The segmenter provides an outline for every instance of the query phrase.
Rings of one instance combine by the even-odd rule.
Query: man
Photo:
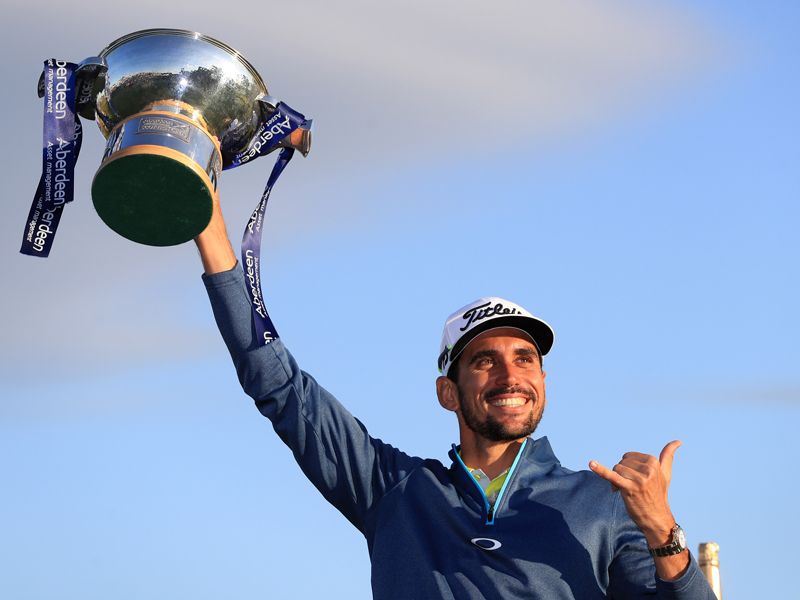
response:
[[[669,442],[659,458],[630,452],[611,470],[593,461],[589,471],[572,472],[559,464],[546,438],[529,439],[542,416],[546,400],[542,358],[554,343],[551,327],[521,307],[499,298],[482,299],[456,312],[446,321],[439,362],[442,374],[436,382],[439,403],[457,416],[461,444],[450,451],[450,468],[435,460],[412,457],[368,435],[366,428],[298,366],[279,339],[265,345],[255,338],[242,274],[230,244],[217,201],[210,226],[196,239],[205,271],[204,279],[218,326],[233,359],[242,386],[288,446],[311,483],[366,537],[372,565],[372,588],[375,599],[464,598],[529,598],[546,599],[637,598],[714,599],[713,593],[700,572],[669,509],[667,494],[673,457],[680,442]]]

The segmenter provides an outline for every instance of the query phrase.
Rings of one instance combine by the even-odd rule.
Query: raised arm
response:
[[[237,258],[229,239],[220,206],[219,196],[215,193],[213,201],[212,219],[206,229],[195,239],[206,275],[211,275],[232,269],[237,264]]]
[[[365,516],[390,488],[400,481],[422,462],[420,458],[411,457],[369,435],[365,427],[309,375],[301,370],[279,338],[266,345],[255,333],[242,270],[236,268],[237,260],[227,235],[219,204],[215,198],[214,215],[208,227],[196,240],[205,270],[204,280],[217,324],[232,358],[243,390],[254,400],[259,411],[271,421],[276,432],[291,450],[304,473],[327,500],[364,532]]]

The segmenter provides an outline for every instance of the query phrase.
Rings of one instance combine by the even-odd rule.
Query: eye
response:
[[[475,359],[474,364],[476,368],[484,368],[492,366],[494,362],[492,358],[488,357],[482,357]]]
[[[536,362],[534,356],[527,354],[525,355],[519,355],[517,358],[517,363],[527,367],[527,366],[532,365]]]

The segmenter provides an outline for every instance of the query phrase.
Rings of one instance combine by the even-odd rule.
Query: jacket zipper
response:
[[[453,445],[454,453],[457,461],[469,478],[479,491],[484,502],[484,508],[488,516],[492,511],[491,506],[484,492],[482,487],[478,483],[461,458],[459,453],[454,443]]]
[[[516,468],[526,446],[528,439],[526,438],[520,448],[511,466],[498,495],[492,508],[487,514],[487,520],[486,524],[493,525],[497,512],[497,507],[499,507],[506,490],[510,483],[515,472]]]
[[[458,462],[478,489],[484,501],[484,505],[487,516],[485,525],[493,525],[499,505],[509,484],[528,441],[527,437],[520,448],[509,470],[505,480],[495,501],[494,506],[491,505],[482,487],[478,483],[461,458],[457,450],[454,453]],[[454,451],[456,449],[454,444]]]

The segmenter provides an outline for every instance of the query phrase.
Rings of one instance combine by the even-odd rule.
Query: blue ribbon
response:
[[[279,154],[259,202],[252,214],[243,233],[241,253],[241,262],[246,281],[246,289],[250,300],[256,334],[259,343],[268,344],[278,338],[277,332],[267,311],[260,282],[260,251],[263,232],[262,230],[266,206],[273,187],[296,151],[291,148],[283,148]],[[238,166],[274,150],[280,142],[298,128],[310,124],[303,115],[280,102],[274,114],[260,127],[259,132],[246,150],[236,156],[229,168]]]
[[[263,233],[262,228],[266,205],[273,187],[278,178],[294,154],[294,149],[284,147],[281,151],[272,171],[260,201],[251,216],[243,234],[241,250],[241,260],[246,282],[246,289],[250,300],[257,340],[264,344],[268,344],[278,338],[277,332],[267,311],[260,282],[260,250]]]
[[[269,119],[262,123],[246,149],[234,156],[230,164],[224,167],[224,170],[232,169],[273,151],[283,139],[299,127],[310,123],[302,114],[292,109],[281,101]]]
[[[48,257],[65,204],[72,201],[74,196],[74,171],[81,145],[82,129],[75,112],[76,84],[76,64],[49,58],[44,64],[43,80],[44,90],[43,137],[43,161],[42,172],[27,220],[20,252],[26,255]]]

